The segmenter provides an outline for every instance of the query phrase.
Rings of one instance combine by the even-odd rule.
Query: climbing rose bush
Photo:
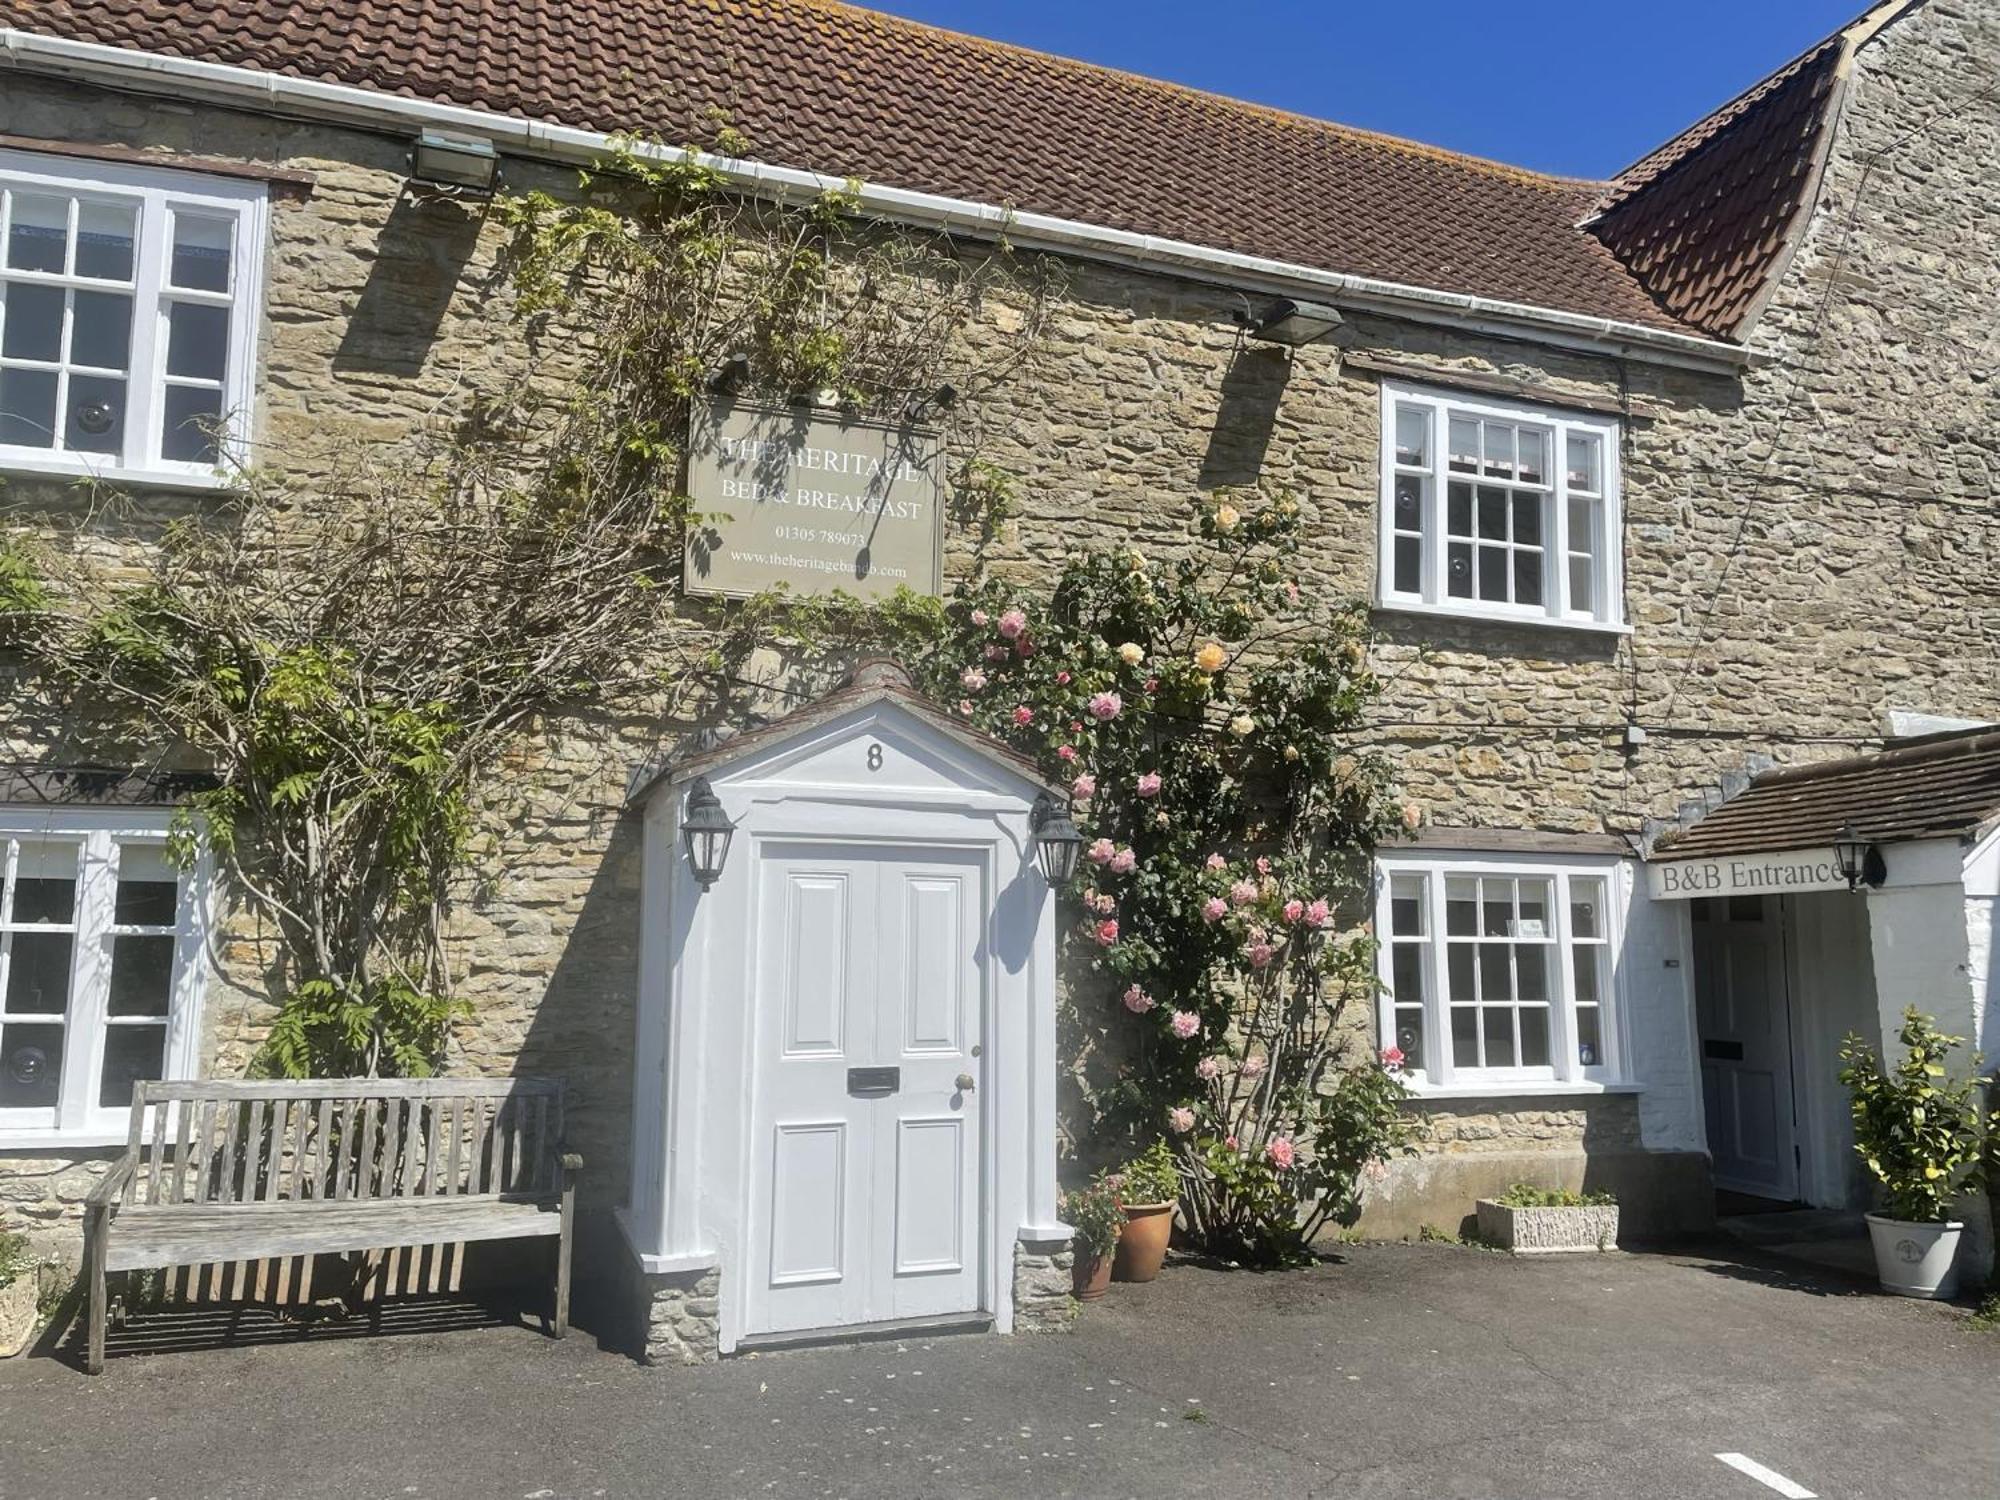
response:
[[[1380,685],[1368,666],[1366,607],[1331,605],[1290,571],[1301,514],[1293,501],[1232,499],[1197,509],[1183,558],[1157,563],[1131,548],[1074,553],[1046,598],[993,579],[961,591],[923,657],[929,687],[973,724],[1033,755],[1052,784],[1066,788],[1086,843],[1077,878],[1062,895],[1071,960],[1068,1022],[1088,1121],[1107,1153],[1167,1139],[1181,1168],[1183,1214],[1194,1238],[1218,1253],[1265,1262],[1299,1257],[1328,1222],[1352,1223],[1363,1173],[1410,1142],[1400,1081],[1373,1054],[1374,944],[1362,925],[1375,844],[1415,826],[1421,811],[1394,793],[1387,762],[1355,741]]]

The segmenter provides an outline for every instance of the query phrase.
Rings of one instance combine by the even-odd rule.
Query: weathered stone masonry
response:
[[[1376,534],[1377,378],[1343,362],[1348,353],[1518,377],[1551,390],[1628,403],[1623,456],[1628,637],[1382,615],[1378,660],[1391,685],[1375,733],[1397,758],[1405,787],[1438,825],[1630,832],[1763,749],[1783,760],[1822,754],[1875,732],[1889,707],[2000,716],[2000,549],[1992,502],[2000,465],[2000,350],[1994,343],[1996,208],[1982,175],[2000,155],[1992,100],[1971,102],[2000,52],[1993,7],[1936,0],[1862,56],[1812,229],[1752,346],[1768,360],[1739,381],[1355,314],[1331,343],[1289,355],[1243,340],[1236,291],[1080,263],[1038,368],[983,399],[967,426],[982,458],[1018,476],[1022,508],[984,558],[1031,589],[1079,542],[1177,549],[1188,498],[1234,483],[1291,491],[1315,523],[1298,560],[1308,586],[1342,598],[1372,593]],[[0,133],[205,155],[311,173],[310,191],[276,189],[256,416],[261,457],[308,474],[516,377],[529,365],[517,331],[484,292],[499,237],[470,207],[408,197],[404,140],[7,75]],[[451,1065],[469,1071],[556,1070],[569,1076],[590,1207],[612,1203],[623,1189],[638,907],[637,841],[622,808],[627,773],[675,730],[650,703],[619,703],[534,741],[494,788],[487,847],[454,938],[474,1016],[460,1028]],[[1438,1106],[1440,1159],[1498,1149],[1577,1156],[1586,1140],[1641,1145],[1633,1101],[1613,1096],[1546,1111],[1530,1100]],[[224,973],[208,988],[206,1067],[239,1072],[269,1019],[258,992],[256,935],[237,927],[222,943]],[[0,1222],[72,1225],[99,1152],[0,1156]],[[966,337],[973,348],[997,338],[1017,311],[998,302]],[[975,537],[958,527],[946,539],[950,576],[972,567]],[[509,163],[515,185],[562,184],[568,173]],[[61,759],[61,744],[26,742],[16,753]],[[1623,744],[1629,721],[1650,731],[1636,752]]]

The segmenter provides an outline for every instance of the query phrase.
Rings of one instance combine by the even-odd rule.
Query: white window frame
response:
[[[116,454],[77,453],[60,449],[0,444],[0,472],[129,481],[180,489],[219,489],[249,460],[268,223],[267,184],[175,170],[0,149],[0,186],[26,193],[45,193],[137,205],[131,341],[123,450]],[[174,300],[227,305],[231,311],[222,405],[224,428],[216,464],[168,459],[161,454],[168,306]],[[235,220],[229,292],[199,293],[167,288],[173,214],[181,212]],[[80,290],[112,286],[52,272],[17,272],[0,268],[0,277]],[[8,226],[0,221],[0,266],[4,266]]]
[[[1466,392],[1384,380],[1380,392],[1377,605],[1390,610],[1621,634],[1630,633],[1624,622],[1620,448],[1621,423],[1614,417],[1504,400]],[[1542,515],[1544,601],[1540,606],[1458,598],[1449,595],[1446,544],[1449,422],[1453,416],[1500,421],[1541,430],[1547,434],[1550,478]],[[1423,541],[1420,587],[1412,592],[1395,588],[1397,408],[1414,406],[1428,413],[1431,437],[1421,524]],[[1595,498],[1604,544],[1591,562],[1593,609],[1570,608],[1569,485],[1567,450],[1570,435],[1595,437],[1599,445],[1601,496]]]
[[[114,926],[118,849],[125,844],[164,846],[173,814],[166,808],[33,808],[0,806],[0,858],[4,858],[7,839],[75,841],[82,846],[73,920],[75,933],[60,1088],[56,1108],[0,1108],[0,1149],[102,1146],[126,1142],[130,1126],[130,1107],[104,1108],[96,1102],[105,1048],[113,936],[134,930]],[[190,869],[181,872],[162,1073],[167,1080],[196,1078],[200,1055],[200,1028],[215,891],[212,854],[204,847]]]
[[[1427,1096],[1502,1097],[1638,1091],[1627,1026],[1626,971],[1624,960],[1625,912],[1632,893],[1627,863],[1614,856],[1592,857],[1523,855],[1437,850],[1377,853],[1375,921],[1378,973],[1377,1046],[1384,1051],[1395,1045],[1394,936],[1391,907],[1393,883],[1400,876],[1425,880],[1427,935],[1423,940],[1425,1055],[1422,1068],[1407,1071],[1403,1078],[1414,1093]],[[1450,1054],[1450,1015],[1444,922],[1446,878],[1479,876],[1549,880],[1554,931],[1550,986],[1550,1064],[1542,1067],[1469,1068],[1456,1065]],[[1583,944],[1602,952],[1598,961],[1600,1060],[1587,1068],[1578,1061],[1575,979],[1571,954],[1577,945],[1571,926],[1571,881],[1599,879],[1604,892],[1603,941]]]

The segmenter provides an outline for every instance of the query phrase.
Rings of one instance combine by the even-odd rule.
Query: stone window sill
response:
[[[237,480],[213,470],[132,468],[110,463],[97,463],[68,454],[38,454],[28,450],[0,448],[0,473],[24,477],[98,482],[127,488],[200,493],[219,492],[237,488]]]
[[[1645,1091],[1646,1085],[1636,1082],[1549,1081],[1526,1081],[1519,1083],[1484,1082],[1467,1084],[1439,1085],[1413,1080],[1404,1085],[1414,1097],[1425,1100],[1480,1099],[1534,1099],[1548,1097],[1581,1097],[1616,1094],[1637,1094]]]
[[[1488,624],[1536,630],[1617,637],[1633,635],[1633,628],[1629,624],[1516,613],[1459,606],[1431,604],[1413,600],[1378,597],[1373,606],[1380,613],[1452,621],[1468,624]]]

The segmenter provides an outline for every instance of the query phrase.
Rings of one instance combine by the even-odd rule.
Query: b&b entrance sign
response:
[[[1848,890],[1848,882],[1840,873],[1834,851],[1830,849],[1649,862],[1646,868],[1649,895],[1656,900],[1679,900],[1712,897]]]

